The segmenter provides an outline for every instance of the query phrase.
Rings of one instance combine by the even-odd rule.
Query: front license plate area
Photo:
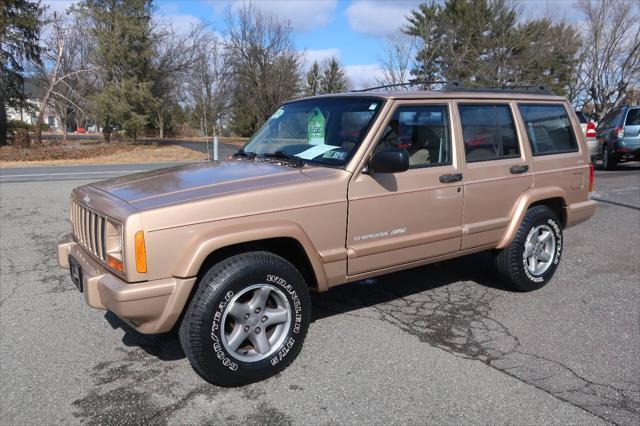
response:
[[[83,287],[81,267],[80,265],[73,257],[69,256],[70,273],[72,282],[74,283],[80,292],[83,292]]]

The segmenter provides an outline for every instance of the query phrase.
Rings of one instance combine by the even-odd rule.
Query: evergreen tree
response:
[[[576,30],[564,23],[554,24],[550,19],[519,20],[516,5],[506,0],[448,0],[442,5],[435,2],[421,4],[417,9],[413,10],[403,31],[407,34],[416,37],[420,43],[416,58],[418,65],[412,73],[419,81],[440,80],[461,80],[486,85],[526,84],[530,85],[545,84],[551,86],[558,94],[563,94],[576,67],[577,53],[580,45]]]
[[[324,69],[320,83],[320,92],[323,94],[338,93],[347,91],[348,87],[348,81],[343,70],[338,62],[335,58],[331,58]]]
[[[153,102],[151,91],[151,61],[153,38],[151,24],[152,0],[84,0],[78,6],[77,10],[88,23],[91,41],[95,47],[91,59],[99,70],[99,84],[98,93],[91,98],[97,120],[102,127],[105,140],[109,141],[113,128],[120,127],[134,140],[149,122],[148,109]]]
[[[7,108],[13,108],[18,109],[27,106],[23,91],[25,61],[40,62],[40,49],[38,44],[41,26],[41,16],[44,10],[37,2],[22,0],[2,0],[0,15],[0,55],[2,64],[1,68],[0,83],[0,146],[6,145],[7,135]]]
[[[321,75],[321,70],[320,65],[315,60],[306,75],[306,83],[304,89],[304,96],[314,96],[320,94],[320,84],[322,76]]]

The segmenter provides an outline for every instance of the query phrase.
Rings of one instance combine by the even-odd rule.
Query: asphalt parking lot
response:
[[[314,317],[304,348],[292,366],[274,378],[242,388],[224,389],[207,384],[192,371],[174,335],[144,336],[127,327],[112,314],[87,308],[65,271],[56,267],[56,240],[69,230],[67,203],[71,188],[112,174],[90,175],[85,169],[27,170],[10,171],[21,178],[7,178],[7,169],[0,171],[0,424],[100,423],[205,424],[231,423],[258,424],[404,424],[408,423],[429,424],[638,424],[640,420],[640,165],[628,164],[613,172],[597,171],[595,197],[601,202],[594,219],[566,231],[563,260],[551,284],[539,291],[521,295],[497,287],[485,255],[478,255],[384,276],[375,281],[343,286],[313,298]],[[114,175],[132,170],[110,170]]]

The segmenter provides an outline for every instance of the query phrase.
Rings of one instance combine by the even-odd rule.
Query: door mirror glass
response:
[[[388,148],[374,153],[369,162],[368,167],[369,172],[384,173],[394,173],[403,172],[409,169],[409,156],[407,150],[396,148]]]

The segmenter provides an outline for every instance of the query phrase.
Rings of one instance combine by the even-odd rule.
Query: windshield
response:
[[[344,166],[350,159],[362,141],[381,107],[383,100],[378,98],[350,97],[348,98],[318,98],[288,103],[279,108],[245,146],[243,152],[248,155],[267,156],[291,157],[308,163],[331,166]]]

